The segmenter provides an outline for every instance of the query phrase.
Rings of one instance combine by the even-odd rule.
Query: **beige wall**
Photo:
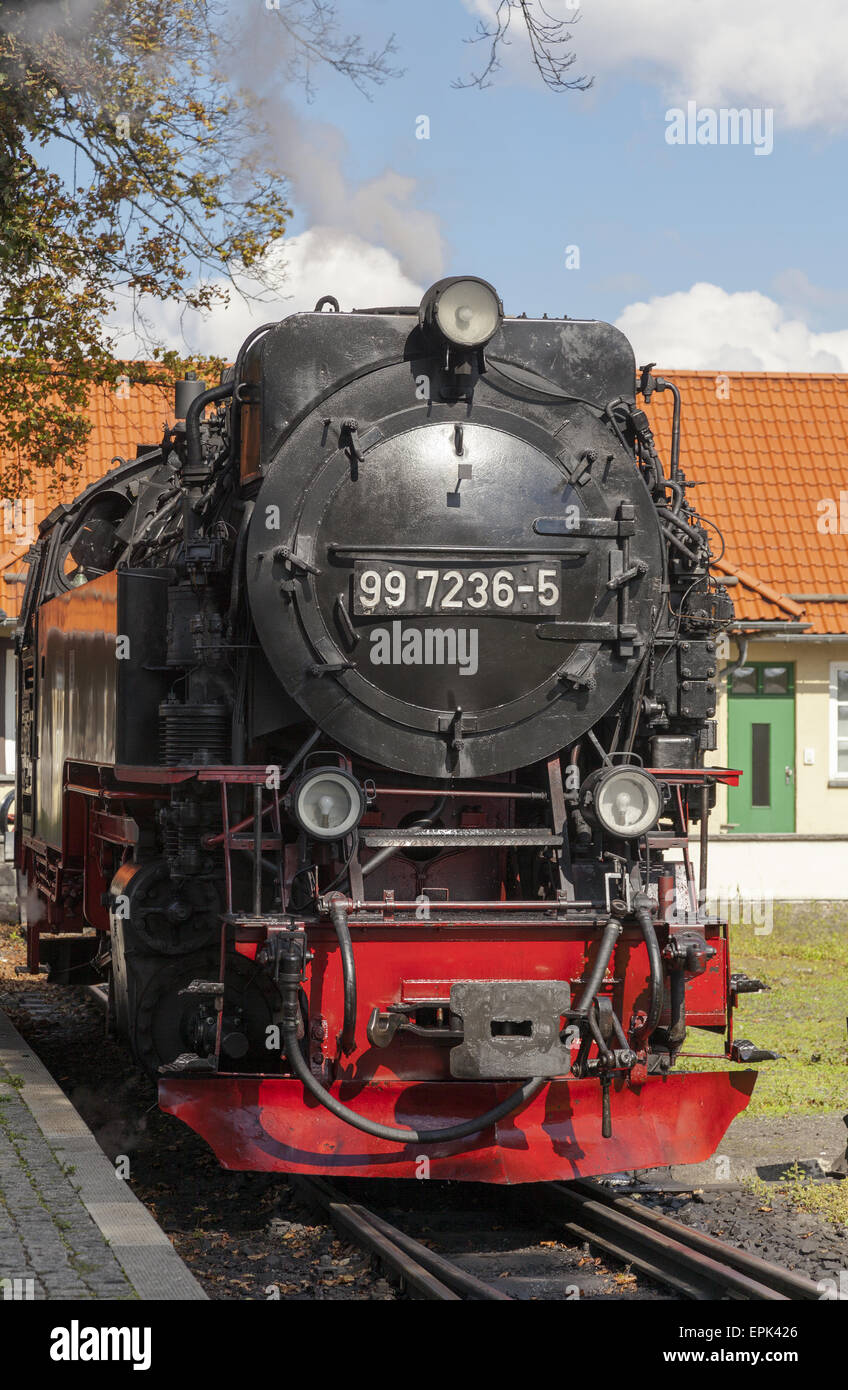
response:
[[[848,787],[828,786],[830,766],[829,691],[831,661],[848,661],[848,639],[829,642],[748,641],[748,661],[791,662],[795,664],[796,703],[796,831],[794,835],[741,835],[721,830],[728,819],[726,787],[718,787],[716,806],[710,818],[709,899],[753,903],[760,912],[764,903],[799,900],[848,900]],[[727,766],[727,709],[726,682],[720,682],[717,708],[718,749],[707,757],[708,764]],[[804,748],[814,749],[814,764],[804,765]],[[734,638],[731,642],[730,664],[738,661],[738,647]],[[698,862],[697,843],[692,844],[693,862]]]
[[[749,641],[747,659],[751,661],[793,662],[795,666],[796,702],[796,834],[848,834],[848,787],[829,787],[829,686],[831,661],[848,661],[848,641],[814,642]],[[727,766],[727,709],[726,682],[720,681],[717,711],[719,748],[715,753],[707,756],[707,763]],[[723,835],[722,826],[728,821],[726,788],[719,787],[715,808],[710,819],[710,835]],[[813,748],[815,760],[812,765],[804,765],[804,748]],[[731,639],[731,665],[738,661],[738,647],[735,639]]]

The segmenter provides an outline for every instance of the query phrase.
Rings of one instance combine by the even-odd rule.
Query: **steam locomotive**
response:
[[[63,982],[107,982],[110,1025],[156,1082],[160,1105],[199,1132],[227,1168],[522,1182],[704,1159],[750,1097],[755,1071],[687,1071],[675,1067],[692,1026],[734,1063],[770,1056],[731,1038],[735,995],[757,984],[730,973],[726,925],[706,911],[707,817],[717,783],[737,776],[703,761],[715,744],[716,636],[733,616],[727,591],[710,576],[710,546],[679,467],[680,399],[676,386],[636,363],[626,338],[605,322],[507,317],[492,285],[471,275],[438,281],[416,306],[340,311],[335,299],[253,331],[216,387],[188,377],[176,384],[175,426],[44,521],[33,548],[20,628],[16,860],[28,893],[28,966]],[[668,475],[635,394],[673,393],[674,427]],[[689,856],[690,824],[701,824],[698,881]]]

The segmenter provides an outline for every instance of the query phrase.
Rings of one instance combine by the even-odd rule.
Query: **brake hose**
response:
[[[658,1025],[662,1010],[664,999],[663,962],[651,911],[651,901],[646,894],[639,893],[636,897],[634,904],[636,917],[645,943],[649,965],[650,989],[650,1000],[645,1022],[638,1031],[637,1045],[646,1045]]]
[[[279,974],[279,981],[282,992],[282,1031],[286,1055],[293,1072],[314,1098],[339,1119],[357,1129],[380,1139],[403,1144],[414,1143],[447,1143],[470,1137],[486,1130],[530,1100],[545,1086],[549,1078],[543,1077],[529,1080],[494,1107],[483,1114],[452,1126],[425,1130],[395,1128],[372,1121],[352,1110],[337,1099],[316,1079],[302,1053],[298,1037],[299,1005],[298,992],[300,980],[299,962],[289,956]]]
[[[331,918],[339,946],[342,965],[344,997],[343,1025],[341,1039],[342,1050],[346,1055],[353,1051],[356,1014],[357,1010],[357,991],[355,967],[351,937],[347,919],[347,909],[344,900],[341,896],[332,900],[330,910]]]

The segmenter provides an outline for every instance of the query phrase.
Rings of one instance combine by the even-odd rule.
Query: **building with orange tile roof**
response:
[[[160,443],[166,423],[173,424],[173,387],[120,378],[116,385],[93,386],[89,396],[88,415],[93,426],[85,448],[81,453],[79,471],[72,483],[57,489],[54,478],[45,470],[38,473],[29,494],[0,502],[0,669],[3,673],[0,690],[4,736],[4,756],[0,763],[0,783],[13,780],[15,764],[15,678],[13,638],[27,573],[26,556],[40,523],[58,503],[68,502],[123,458],[135,457],[140,448]]]
[[[714,572],[729,588],[737,612],[723,666],[717,713],[719,745],[713,761],[743,769],[739,789],[720,788],[710,823],[710,882],[724,895],[758,899],[848,899],[848,376],[838,374],[668,371],[682,395],[681,460],[685,474],[698,485],[690,494],[702,515],[719,526],[725,547],[717,543]],[[671,400],[669,392],[654,396],[648,408],[663,456],[667,458],[671,429]]]
[[[23,560],[40,523],[58,503],[67,503],[123,459],[135,457],[141,446],[157,445],[161,441],[166,424],[173,424],[173,387],[121,378],[116,386],[107,385],[92,387],[86,412],[93,428],[79,459],[79,471],[72,482],[63,487],[56,487],[54,478],[44,469],[37,474],[30,492],[25,496],[0,503],[2,530],[0,537],[0,620],[8,629],[17,617],[27,569]]]
[[[711,879],[724,895],[771,898],[848,898],[848,709],[848,380],[844,374],[667,371],[682,392],[681,462],[699,512],[717,527],[715,573],[730,589],[737,613],[724,656],[718,708],[719,747],[712,761],[743,768],[740,790],[721,788],[710,822]],[[66,501],[105,473],[116,460],[157,442],[173,416],[170,387],[125,381],[92,390],[89,405],[92,428],[76,483],[58,494],[42,475],[30,496],[3,507],[4,529],[0,551],[0,603],[5,661],[6,776],[14,767],[14,667],[10,644],[25,577],[24,557],[37,524],[60,501]],[[648,409],[663,458],[668,459],[671,428],[671,394],[654,394]]]

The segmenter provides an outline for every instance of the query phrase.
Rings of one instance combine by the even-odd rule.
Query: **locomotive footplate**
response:
[[[453,984],[450,993],[451,1012],[462,1017],[463,1042],[450,1050],[450,1072],[454,1078],[481,1080],[563,1076],[569,1073],[572,1059],[570,1049],[561,1042],[562,1018],[571,1009],[571,989],[566,981],[466,981]]]

